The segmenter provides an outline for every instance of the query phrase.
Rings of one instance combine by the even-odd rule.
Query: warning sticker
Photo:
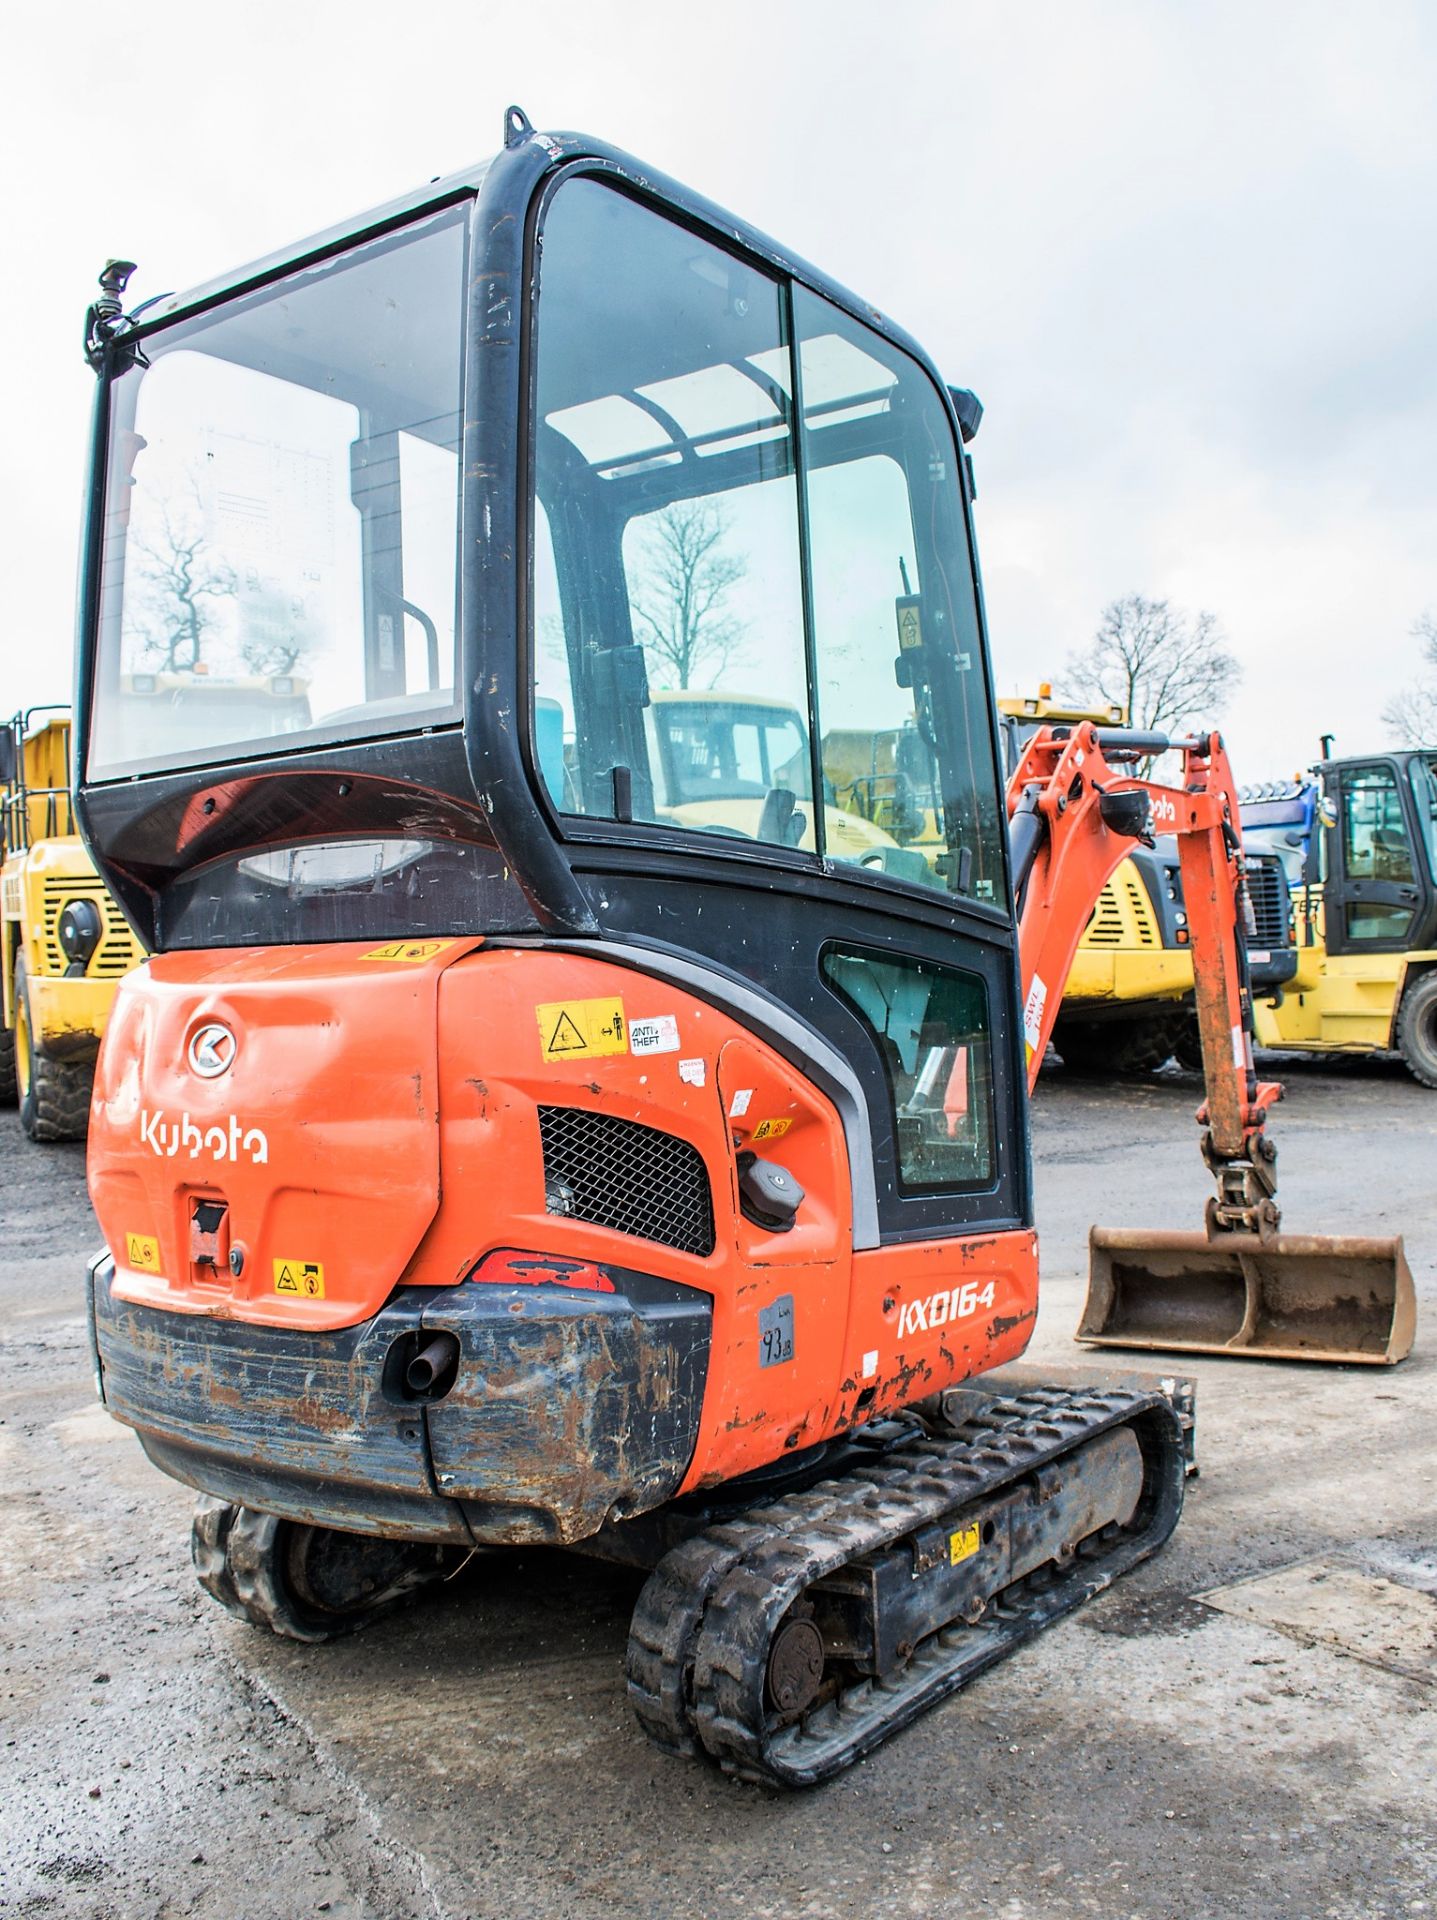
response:
[[[273,1263],[274,1291],[279,1294],[316,1299],[325,1298],[324,1270],[322,1264],[291,1259],[275,1259]]]
[[[763,1140],[781,1137],[791,1129],[793,1121],[790,1117],[766,1118],[754,1127],[752,1137],[756,1140]]]
[[[631,1052],[636,1055],[678,1052],[680,1041],[677,1019],[673,1014],[648,1018],[632,1020],[629,1024],[629,1043]]]
[[[950,1565],[959,1564],[977,1553],[981,1543],[981,1533],[979,1524],[975,1523],[952,1533],[949,1540]]]
[[[706,1062],[703,1058],[680,1059],[678,1066],[680,1081],[702,1088],[706,1081]]]
[[[366,960],[378,960],[411,964],[422,964],[456,943],[452,940],[428,940],[424,941],[401,941],[393,942],[368,951],[360,957]]]
[[[158,1240],[154,1237],[133,1233],[126,1233],[126,1263],[131,1269],[158,1274],[160,1270],[160,1254]]]
[[[627,1028],[622,999],[610,998],[537,1005],[535,1009],[544,1059],[589,1058],[622,1054],[629,1050]]]

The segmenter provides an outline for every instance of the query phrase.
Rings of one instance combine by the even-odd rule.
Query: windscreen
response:
[[[227,760],[306,741],[408,732],[454,714],[465,208],[461,205],[142,339],[111,386],[101,605],[89,764],[92,779]]]

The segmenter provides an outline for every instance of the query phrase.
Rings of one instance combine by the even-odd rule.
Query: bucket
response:
[[[1280,1234],[1269,1240],[1246,1234],[1161,1233],[1095,1228],[1090,1231],[1090,1288],[1075,1339],[1084,1344],[1176,1352],[1380,1365],[1396,1364],[1411,1351],[1416,1319],[1415,1290],[1401,1239]]]

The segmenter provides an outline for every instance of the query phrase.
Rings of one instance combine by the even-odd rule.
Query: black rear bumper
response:
[[[112,1292],[113,1262],[105,1253],[89,1269],[89,1313],[100,1398],[114,1416],[135,1428],[152,1461],[171,1476],[216,1497],[310,1523],[387,1536],[468,1544],[564,1543],[586,1538],[606,1522],[650,1510],[673,1496],[685,1474],[697,1437],[709,1351],[711,1301],[692,1289],[613,1268],[614,1293],[470,1283],[450,1289],[400,1289],[371,1321],[323,1334],[170,1312],[119,1301]],[[408,1393],[402,1363],[417,1337],[444,1331],[460,1343],[457,1376],[444,1397],[426,1400]]]

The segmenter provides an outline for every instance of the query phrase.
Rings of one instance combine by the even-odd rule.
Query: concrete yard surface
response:
[[[1420,1300],[1416,1350],[1396,1369],[1090,1355],[1071,1344],[1085,1283],[1087,1225],[1198,1227],[1207,1187],[1192,1116],[1202,1088],[1190,1075],[1125,1084],[1047,1077],[1032,1112],[1045,1293],[1030,1363],[1144,1365],[1197,1377],[1199,1473],[1174,1540],[1154,1560],[823,1790],[793,1797],[743,1786],[651,1748],[629,1714],[621,1667],[638,1575],[538,1550],[477,1558],[441,1592],[355,1639],[317,1648],[281,1642],[235,1622],[197,1589],[187,1556],[191,1495],[150,1468],[136,1441],[95,1406],[80,1304],[84,1260],[99,1238],[85,1198],[81,1149],[30,1146],[1,1114],[0,1491],[5,1517],[0,1572],[0,1915],[288,1920],[293,1916],[533,1920],[864,1915],[1141,1920],[1383,1920],[1437,1913],[1437,1102],[1390,1062],[1280,1063],[1290,1094],[1273,1115],[1286,1226],[1295,1231],[1404,1234]]]

